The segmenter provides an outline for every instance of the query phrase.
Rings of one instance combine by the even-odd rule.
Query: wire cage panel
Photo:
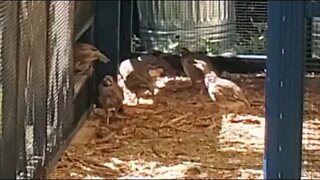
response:
[[[74,126],[73,121],[73,69],[74,15],[74,2],[70,1],[52,1],[48,2],[40,1],[0,1],[0,93],[1,111],[0,122],[0,178],[19,179],[34,178],[51,163],[52,156],[56,154],[61,145]]]
[[[21,59],[26,61],[23,68],[26,68],[20,72],[22,73],[25,71],[26,80],[25,87],[20,87],[25,89],[26,113],[25,131],[26,139],[26,146],[27,172],[27,176],[33,176],[34,169],[44,163],[46,142],[45,136],[46,132],[46,89],[46,35],[47,28],[46,27],[46,4],[39,1],[30,1],[28,2],[20,2],[20,21],[26,21],[21,23],[21,29],[25,30],[26,34],[22,34],[19,42],[25,43],[27,48],[25,54],[21,54]]]
[[[18,54],[18,61],[17,65],[18,69],[18,84],[17,82],[18,89],[17,96],[19,97],[17,103],[18,103],[17,108],[17,143],[18,147],[17,148],[18,152],[17,163],[17,178],[26,178],[27,174],[27,168],[26,170],[27,164],[27,151],[26,147],[33,147],[25,142],[31,142],[26,140],[26,132],[25,130],[27,126],[26,122],[28,118],[27,113],[27,104],[28,104],[26,92],[27,86],[27,65],[30,58],[30,45],[29,45],[31,37],[31,28],[29,8],[29,3],[26,1],[21,1],[18,3],[19,17],[19,31],[18,35],[19,39]]]
[[[16,154],[12,152],[16,149],[16,131],[15,127],[16,121],[16,89],[17,91],[16,82],[16,70],[17,38],[17,2],[9,1],[1,1],[0,4],[0,45],[1,43],[0,52],[0,57],[1,95],[1,125],[2,130],[1,143],[1,172],[0,177],[15,178]]]
[[[138,1],[138,9],[140,26],[139,33],[142,42],[141,44],[146,51],[150,51],[150,49],[157,49],[165,51],[171,51],[178,46],[183,46],[195,51],[205,51],[210,54],[231,55],[266,55],[266,41],[267,19],[267,1],[255,1],[251,0],[245,1],[228,1],[224,0],[216,1],[168,1],[166,2],[154,0],[155,1]]]
[[[153,0],[151,1],[137,1],[138,10],[139,16],[140,28],[139,32],[142,39],[142,43],[146,50],[156,49],[164,51],[173,51],[177,46],[186,47],[194,51],[202,51],[206,50],[215,53],[224,53],[231,50],[235,41],[235,6],[234,1],[225,1],[221,0],[217,1],[165,1]]]
[[[48,71],[49,84],[47,104],[48,108],[47,115],[48,125],[47,123],[48,143],[48,151],[51,152],[55,150],[61,145],[65,127],[72,123],[65,120],[72,119],[73,105],[72,107],[73,87],[71,79],[73,64],[72,44],[73,42],[73,2],[67,1],[51,1],[49,5],[49,35],[48,44],[49,48]]]
[[[235,1],[236,17],[236,33],[237,39],[235,48],[238,54],[251,55],[266,55],[266,46],[267,14],[267,0],[259,1],[248,0],[246,1]]]

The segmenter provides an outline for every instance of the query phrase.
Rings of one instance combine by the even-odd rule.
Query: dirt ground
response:
[[[241,121],[234,122],[222,117],[222,113],[211,101],[208,95],[198,95],[199,90],[191,90],[187,88],[189,81],[169,81],[164,88],[160,89],[159,93],[153,98],[155,104],[149,105],[126,106],[122,119],[115,119],[107,126],[104,119],[92,118],[87,121],[83,128],[92,128],[94,133],[92,138],[88,135],[82,136],[83,142],[75,143],[70,145],[48,178],[68,179],[91,178],[119,178],[123,179],[134,178],[155,178],[159,179],[194,178],[214,178],[225,179],[236,178],[253,179],[262,178],[262,163],[264,140],[264,79],[255,77],[242,77],[242,75],[230,76],[244,91],[252,105],[252,109],[241,114]],[[320,128],[319,113],[309,113],[304,124],[304,134],[303,147],[304,151],[303,164],[303,178],[320,178],[320,158],[314,152],[320,150]],[[314,102],[320,102],[320,96],[313,95]],[[309,101],[307,106],[314,106]]]

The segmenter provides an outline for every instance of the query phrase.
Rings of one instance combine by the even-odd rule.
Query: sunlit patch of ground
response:
[[[166,87],[159,88],[159,92],[153,99],[154,103],[149,105],[125,106],[124,118],[113,120],[110,125],[106,125],[104,119],[89,119],[85,126],[89,126],[95,122],[95,136],[87,143],[70,146],[63,156],[55,169],[49,177],[54,178],[84,178],[93,179],[94,177],[127,179],[128,178],[144,179],[189,178],[203,178],[228,179],[232,178],[245,179],[253,179],[262,178],[262,162],[264,138],[264,79],[239,75],[230,78],[243,88],[252,105],[252,109],[242,113],[236,122],[221,118],[223,115],[216,106],[212,104],[208,95],[199,96],[199,89],[191,89],[187,87],[190,82],[174,80],[170,81],[162,80]],[[305,178],[320,178],[319,171],[320,166],[317,153],[319,149],[320,136],[319,131],[320,125],[319,120],[311,120],[307,119],[304,124],[304,135],[303,144],[304,151],[303,164],[304,170],[302,174]]]

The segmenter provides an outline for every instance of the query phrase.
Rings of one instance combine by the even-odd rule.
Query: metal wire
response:
[[[27,164],[26,159],[27,158],[26,153],[26,132],[25,132],[27,112],[27,106],[26,95],[25,90],[27,86],[27,62],[30,57],[30,46],[29,46],[31,35],[30,21],[29,10],[27,1],[20,1],[19,6],[19,32],[18,37],[19,37],[18,60],[18,94],[17,119],[17,140],[18,148],[17,146],[18,151],[17,164],[18,162],[17,169],[17,178],[21,178],[23,179],[27,178],[27,172],[26,168]]]
[[[248,0],[246,1],[235,1],[236,11],[236,28],[237,42],[235,48],[238,54],[253,55],[266,55],[266,41],[267,19],[267,0],[259,1]]]
[[[0,8],[0,110],[1,114],[0,119],[0,178],[19,179],[24,179],[33,178],[51,162],[50,159],[55,154],[66,137],[74,127],[73,123],[73,83],[72,79],[73,65],[73,46],[74,38],[73,34],[74,28],[74,2],[70,1],[50,1],[49,3],[38,1],[0,1]]]
[[[306,60],[306,72],[304,88],[305,88],[304,99],[304,107],[303,142],[302,148],[303,150],[303,155],[302,166],[304,170],[312,173],[319,172],[320,160],[315,153],[320,150],[320,135],[319,131],[320,125],[319,121],[320,117],[320,95],[319,91],[320,87],[320,76],[318,75],[320,71],[320,58],[319,54],[320,50],[319,37],[320,24],[319,18],[315,17],[308,20],[306,26],[307,31],[306,38],[306,46],[305,50]]]
[[[64,120],[70,119],[72,116],[72,88],[70,79],[72,79],[70,65],[72,68],[72,48],[73,38],[72,34],[73,30],[73,19],[71,15],[73,2],[65,1],[52,1],[49,5],[49,54],[49,62],[48,66],[49,72],[49,91],[47,103],[48,107],[47,116],[48,122],[48,151],[53,151],[56,147],[60,145],[62,138],[64,126],[70,124],[64,124]]]
[[[16,149],[16,109],[17,97],[16,90],[17,92],[16,79],[16,69],[17,47],[17,2],[7,1],[0,1],[0,16],[1,24],[0,22],[1,46],[1,75],[1,94],[2,98],[1,105],[2,126],[1,149],[1,171],[0,178],[5,177],[11,179],[15,178],[16,162],[16,154],[14,150]]]

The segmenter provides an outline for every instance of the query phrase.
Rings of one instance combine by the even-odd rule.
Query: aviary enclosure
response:
[[[0,2],[0,27],[1,107],[0,178],[35,178],[39,177],[56,178],[217,178],[241,178],[256,179],[265,177],[275,179],[301,177],[310,178],[320,178],[320,161],[317,155],[320,147],[319,121],[320,105],[319,55],[320,20],[316,17],[320,4],[313,1],[216,1],[151,1],[6,1]],[[131,104],[125,100],[125,113],[107,125],[101,117],[93,115],[94,88],[104,74],[117,75],[119,63],[126,59],[148,53],[153,49],[172,54],[167,60],[173,68],[181,70],[180,60],[175,51],[181,47],[206,54],[222,73],[221,77],[233,81],[243,90],[251,105],[251,109],[239,112],[237,120],[232,119],[215,105],[207,94],[201,95],[196,91],[188,89],[189,79],[184,76],[171,78],[157,77],[158,94],[138,105]],[[73,42],[85,42],[93,44],[112,60],[106,65],[95,63],[95,71],[92,77],[73,75]]]

